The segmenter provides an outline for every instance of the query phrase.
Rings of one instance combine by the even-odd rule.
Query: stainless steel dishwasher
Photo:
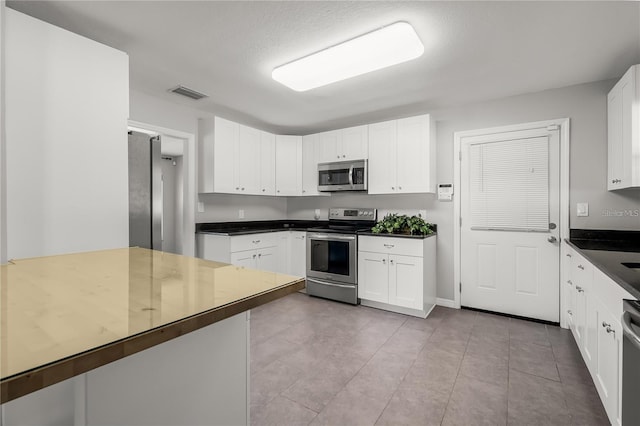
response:
[[[640,406],[639,402],[640,388],[640,302],[635,300],[624,300],[623,305],[624,311],[622,320],[623,334],[623,359],[622,382],[622,425],[627,426],[636,425],[640,425]]]

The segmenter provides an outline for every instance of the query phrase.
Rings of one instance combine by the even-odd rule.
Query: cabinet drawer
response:
[[[230,252],[235,252],[276,246],[279,233],[274,232],[272,233],[265,233],[234,236],[230,237]]]
[[[358,239],[358,250],[363,251],[383,253],[423,257],[423,239],[413,239],[393,237],[376,237],[360,236]]]

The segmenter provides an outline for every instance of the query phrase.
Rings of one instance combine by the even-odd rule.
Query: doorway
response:
[[[133,121],[129,121],[129,130],[146,133],[152,137],[158,137],[160,141],[162,179],[161,183],[162,201],[162,250],[168,252],[190,256],[195,256],[195,196],[196,192],[195,167],[195,136],[188,133]]]
[[[560,243],[568,232],[568,169],[568,126],[568,120],[548,121],[455,133],[455,148],[459,155],[455,175],[459,192],[454,208],[456,218],[455,253],[456,305],[558,323],[560,318]]]

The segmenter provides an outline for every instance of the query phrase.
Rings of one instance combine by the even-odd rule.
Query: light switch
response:
[[[426,210],[419,210],[418,215],[420,218],[425,219],[426,219],[427,214]]]
[[[243,209],[239,209],[238,212],[238,218],[243,219],[245,216],[245,211]]]
[[[588,203],[577,203],[576,215],[579,217],[585,217],[589,216],[589,212]]]
[[[197,209],[199,213],[203,213],[205,211],[204,202],[198,202],[197,205]]]
[[[314,214],[314,218],[315,220],[319,220],[321,215],[321,213],[320,209],[315,209]]]

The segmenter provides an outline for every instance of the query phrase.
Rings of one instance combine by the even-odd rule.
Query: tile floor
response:
[[[481,425],[609,425],[593,383],[570,332],[556,327],[465,310],[437,307],[426,320],[359,306],[353,306],[324,300],[297,293],[253,310],[251,318],[251,424],[256,425]]]

